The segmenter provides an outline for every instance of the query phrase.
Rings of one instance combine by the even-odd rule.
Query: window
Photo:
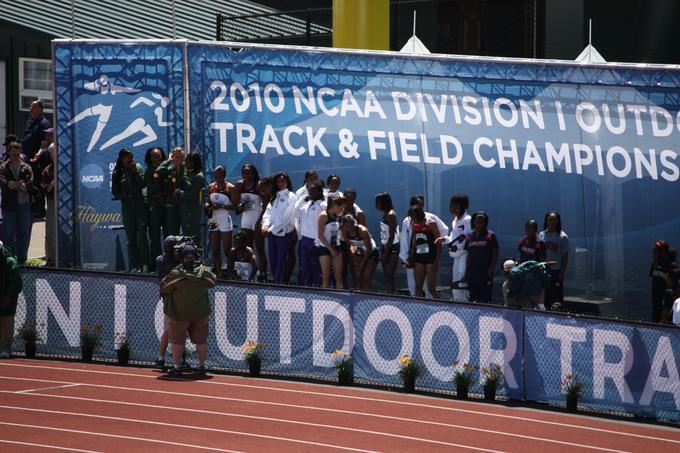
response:
[[[19,58],[19,102],[20,110],[25,111],[30,110],[30,105],[34,100],[39,99],[43,100],[46,112],[51,112],[53,107],[52,96],[52,89],[53,81],[51,60],[45,59]]]

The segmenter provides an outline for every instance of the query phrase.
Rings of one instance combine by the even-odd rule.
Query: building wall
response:
[[[0,107],[6,109],[7,121],[7,134],[14,134],[22,136],[24,124],[30,114],[19,110],[19,58],[24,57],[46,59],[51,59],[51,42],[52,36],[0,20],[0,60],[5,61],[6,75],[6,105]],[[52,122],[52,114],[45,114],[47,118]]]

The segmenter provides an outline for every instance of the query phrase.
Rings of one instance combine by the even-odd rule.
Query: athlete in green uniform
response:
[[[182,182],[185,170],[184,163],[185,156],[184,151],[181,147],[175,147],[170,154],[170,159],[161,163],[156,171],[159,175],[159,179],[162,181],[164,189],[165,224],[164,233],[167,235],[179,235],[181,223],[180,202],[176,192]]]
[[[183,235],[191,237],[198,246],[200,251],[203,238],[201,228],[201,221],[203,213],[202,206],[203,208],[202,198],[205,185],[205,179],[202,170],[202,163],[200,155],[196,152],[192,152],[187,156],[186,163],[186,168],[180,186],[176,189],[175,193],[180,202],[181,223]]]
[[[112,195],[121,201],[123,222],[127,238],[128,257],[130,272],[148,272],[147,218],[147,208],[144,193],[145,184],[144,173],[142,166],[134,162],[134,155],[129,149],[122,149],[119,154],[112,176]]]
[[[156,257],[162,254],[161,244],[167,233],[160,230],[165,229],[164,184],[157,170],[166,159],[163,149],[159,147],[152,147],[146,152],[145,159],[146,166],[145,179],[147,191],[148,221],[150,257],[149,261],[150,269],[154,272],[156,264]]]

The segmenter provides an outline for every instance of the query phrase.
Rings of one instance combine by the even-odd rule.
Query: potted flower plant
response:
[[[90,327],[88,324],[83,324],[81,330],[81,350],[82,360],[85,362],[91,362],[94,352],[101,344],[100,336],[101,330],[101,326],[97,324]]]
[[[249,340],[248,340],[242,349],[244,356],[244,361],[248,364],[249,368],[249,375],[252,377],[258,377],[260,374],[262,358],[262,351],[265,346],[263,343],[255,343]]]
[[[565,375],[561,381],[561,385],[563,392],[566,396],[566,406],[569,411],[577,411],[578,399],[579,399],[585,386],[585,382],[580,380],[577,374],[570,374]]]
[[[402,379],[404,391],[410,393],[415,391],[415,385],[417,377],[421,375],[421,369],[417,362],[411,357],[407,355],[404,355],[399,358],[400,367],[397,375]]]
[[[468,363],[461,364],[457,359],[453,364],[455,369],[453,381],[456,386],[456,395],[458,399],[467,399],[469,388],[471,384],[475,367]]]
[[[129,334],[125,332],[119,332],[114,335],[114,339],[116,346],[118,364],[123,365],[127,365],[129,360],[130,350],[129,338]]]
[[[34,321],[30,321],[26,320],[19,332],[19,337],[24,341],[25,347],[25,358],[35,358],[36,352],[36,344],[42,342],[42,339],[38,328],[38,324]]]
[[[481,368],[481,372],[484,379],[483,383],[484,393],[484,399],[487,401],[494,401],[495,399],[497,390],[501,384],[503,375],[501,367],[496,364],[491,364],[488,368],[486,367]]]
[[[348,354],[340,350],[337,350],[330,354],[335,358],[335,362],[334,367],[337,372],[338,378],[338,385],[342,386],[346,386],[352,384],[352,375],[353,369],[351,359],[352,361],[351,355]]]

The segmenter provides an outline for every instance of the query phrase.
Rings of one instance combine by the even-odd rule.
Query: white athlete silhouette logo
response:
[[[145,135],[132,145],[139,146],[156,140],[157,136],[153,128],[144,118],[138,117],[129,124],[126,129],[110,138],[99,149],[104,150],[138,133]],[[70,126],[86,118],[93,116],[97,117],[97,124],[87,149],[87,153],[93,149],[99,140],[110,118],[113,106],[99,103],[82,111],[67,123]],[[174,123],[163,120],[163,113],[170,103],[168,98],[156,93],[151,93],[151,99],[144,96],[136,98],[129,106],[130,110],[142,105],[154,108],[157,125],[161,127],[168,127]],[[109,82],[108,76],[103,74],[96,81],[84,83],[84,88],[89,91],[96,92],[102,95],[109,95],[113,96],[118,93],[129,94],[138,94],[141,90],[113,84]]]

